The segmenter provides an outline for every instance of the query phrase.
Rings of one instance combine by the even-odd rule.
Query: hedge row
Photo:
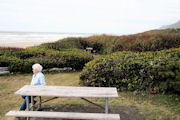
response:
[[[40,46],[45,48],[58,50],[71,49],[75,49],[73,48],[80,49],[86,49],[87,46],[88,48],[89,42],[84,40],[85,39],[78,37],[80,38],[66,38],[55,42],[49,43],[45,43],[40,45]]]
[[[177,49],[172,49],[159,51],[155,52],[143,52],[139,53],[131,52],[123,51],[125,52],[119,52],[109,55],[98,58],[86,64],[80,76],[80,84],[88,86],[99,86],[106,87],[111,86],[116,87],[120,90],[140,91],[157,92],[167,92],[169,91],[176,92],[180,91],[180,78],[180,48],[175,48]]]
[[[35,63],[41,63],[44,69],[56,67],[61,68],[66,67],[70,67],[73,69],[77,70],[81,70],[85,64],[86,63],[93,59],[93,56],[89,53],[82,50],[75,49],[71,49],[64,51],[51,50],[38,47],[31,47],[33,48],[29,48],[22,50],[14,51],[4,50],[0,50],[0,53],[2,53],[0,57],[0,66],[7,66],[11,73],[12,72],[18,72],[25,73],[32,72],[32,68],[30,67]]]
[[[161,30],[151,31],[143,33],[131,35],[123,36],[102,35],[91,36],[86,38],[66,38],[62,40],[56,41],[58,42],[42,44],[41,47],[44,47],[50,49],[60,50],[77,48],[78,49],[84,49],[87,47],[91,47],[97,52],[95,53],[103,54],[107,54],[119,51],[125,51],[123,50],[130,51],[142,52],[145,51],[156,51],[173,48],[177,48],[180,47],[180,29],[171,29],[173,30],[166,29],[168,30]]]
[[[156,51],[173,48],[177,48],[180,47],[180,33],[167,33],[169,34],[163,33],[143,33],[139,34],[123,36],[110,36],[106,35],[96,36],[92,36],[84,39],[90,42],[92,44],[98,44],[99,48],[99,49],[96,48],[97,51],[102,54],[109,54],[114,52],[123,51],[125,50],[126,51],[143,52],[148,51]]]

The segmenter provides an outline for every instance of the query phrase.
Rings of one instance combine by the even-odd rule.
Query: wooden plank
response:
[[[7,74],[11,73],[8,71],[0,71],[0,75]]]
[[[114,87],[82,87],[64,86],[36,86],[26,85],[20,89],[16,92],[15,91],[15,95],[33,96],[46,96],[63,97],[85,97],[90,98],[94,97],[99,98],[105,98],[118,97],[117,89]]]
[[[9,111],[6,115],[6,116],[13,117],[28,117],[45,118],[54,118],[71,119],[77,119],[94,120],[120,120],[120,118],[119,114],[112,114],[96,113],[80,113],[64,112],[53,112],[37,111]]]
[[[0,71],[8,71],[8,67],[0,67]]]

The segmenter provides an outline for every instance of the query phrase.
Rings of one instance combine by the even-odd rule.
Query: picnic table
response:
[[[28,120],[30,116],[31,117],[36,117],[53,118],[57,118],[76,119],[82,119],[101,120],[120,120],[120,118],[119,114],[108,114],[108,98],[117,98],[118,96],[117,89],[114,87],[83,87],[63,86],[36,86],[26,85],[14,93],[16,94],[14,95],[26,96],[27,106],[27,111],[9,111],[6,115],[6,116],[23,117],[27,117]],[[83,100],[90,101],[84,98],[105,98],[105,114],[103,113],[82,113],[62,112],[55,112],[35,111],[30,111],[29,101],[28,96],[31,96],[31,102],[32,100],[33,102],[33,96],[39,96],[58,97],[63,97],[78,98],[82,98]],[[34,106],[34,103],[32,102],[32,107]],[[94,103],[92,102],[91,102],[89,103]]]
[[[0,67],[0,75],[9,74],[11,72],[8,71],[8,67]]]

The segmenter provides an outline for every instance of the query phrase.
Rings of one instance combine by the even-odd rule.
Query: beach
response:
[[[54,42],[65,38],[72,37],[87,37],[93,34],[84,34],[76,33],[78,34],[68,33],[48,33],[32,32],[0,32],[0,47],[10,47],[25,48],[33,46],[37,46],[43,43]]]
[[[45,42],[17,42],[15,43],[0,43],[0,47],[10,47],[23,48],[31,47],[40,45],[41,44]]]

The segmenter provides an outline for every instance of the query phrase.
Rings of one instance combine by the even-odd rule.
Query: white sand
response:
[[[17,42],[15,43],[0,43],[0,47],[11,47],[24,48],[35,46],[37,46],[43,43],[44,42]]]

